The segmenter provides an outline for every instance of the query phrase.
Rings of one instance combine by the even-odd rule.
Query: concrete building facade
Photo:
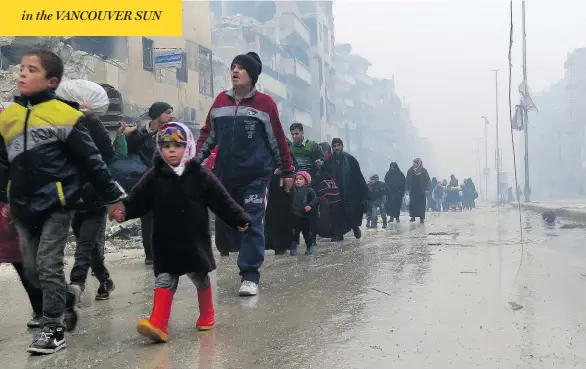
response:
[[[213,63],[211,41],[211,27],[209,2],[183,2],[183,37],[76,37],[64,38],[16,37],[10,44],[2,46],[2,54],[5,66],[18,64],[22,53],[34,47],[48,47],[59,53],[66,63],[66,77],[87,79],[99,83],[105,83],[113,86],[121,92],[124,102],[124,114],[129,118],[136,118],[145,113],[150,105],[156,101],[166,101],[173,106],[176,117],[196,128],[202,125],[213,100],[214,92]],[[180,68],[158,68],[154,60],[158,52],[177,51],[182,53],[182,62]]]
[[[532,180],[531,186],[535,199],[556,198],[566,198],[586,195],[586,48],[578,48],[569,54],[564,65],[565,71],[563,78],[548,89],[537,94],[533,100],[540,111],[530,113],[529,120],[529,140],[530,168]]]
[[[365,175],[376,174],[383,177],[390,162],[395,161],[404,166],[417,156],[423,146],[411,121],[410,108],[396,92],[394,79],[380,79],[372,78],[368,73],[371,64],[369,60],[352,52],[351,44],[338,44],[335,49],[336,55],[335,64],[336,92],[336,116],[335,120],[339,135],[344,140],[346,149],[358,158]]]
[[[226,1],[212,2],[213,41],[215,54],[224,61],[226,71],[234,56],[250,51],[258,52],[264,66],[257,87],[261,91],[267,93],[276,101],[285,130],[287,131],[290,124],[297,122],[304,125],[307,137],[317,141],[324,140],[328,138],[328,110],[334,111],[335,107],[328,88],[328,77],[333,69],[333,17],[331,11],[331,1],[320,2]],[[329,87],[333,91],[333,83]]]

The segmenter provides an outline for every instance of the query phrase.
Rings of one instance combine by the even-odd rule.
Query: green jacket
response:
[[[302,170],[307,171],[311,173],[315,168],[315,161],[321,157],[321,151],[319,147],[315,142],[310,140],[306,140],[304,144],[298,145],[291,141],[289,141],[289,145],[291,154],[293,156],[295,168],[297,170]]]

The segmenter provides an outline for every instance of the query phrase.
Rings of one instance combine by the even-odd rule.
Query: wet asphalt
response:
[[[183,278],[175,298],[169,327],[170,339],[168,344],[153,344],[136,334],[135,323],[138,318],[150,314],[154,278],[151,270],[145,267],[139,250],[128,250],[106,255],[116,287],[109,301],[93,301],[97,285],[95,279],[90,282],[82,299],[81,320],[75,332],[67,336],[68,348],[54,355],[39,357],[29,356],[25,351],[35,333],[24,326],[30,315],[30,305],[16,276],[6,264],[0,268],[0,348],[1,368],[176,368],[225,369],[280,368],[374,368],[463,368],[586,368],[586,333],[582,326],[586,309],[586,271],[585,230],[545,226],[537,214],[525,212],[521,223],[525,237],[524,254],[520,243],[518,214],[512,209],[484,207],[471,212],[429,215],[426,225],[411,224],[405,216],[401,224],[392,224],[388,230],[364,230],[362,239],[356,240],[349,235],[343,243],[320,242],[315,255],[294,257],[268,255],[263,272],[261,295],[250,298],[236,297],[239,281],[235,255],[220,259],[218,269],[212,276],[215,295],[217,327],[212,332],[198,333],[195,328],[197,313],[196,291],[187,278]],[[514,311],[509,301],[523,307]]]

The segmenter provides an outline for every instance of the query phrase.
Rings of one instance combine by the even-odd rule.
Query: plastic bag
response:
[[[104,88],[98,84],[90,81],[78,79],[63,81],[57,88],[56,93],[59,98],[77,103],[81,105],[85,103],[99,116],[107,113],[110,101]]]
[[[406,206],[409,206],[410,202],[410,196],[409,194],[405,194],[404,196],[404,200],[403,200]]]

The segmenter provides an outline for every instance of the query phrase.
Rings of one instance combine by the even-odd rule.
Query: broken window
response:
[[[186,53],[182,53],[182,62],[181,67],[177,68],[176,71],[176,77],[177,81],[183,82],[186,83],[188,82],[188,69],[187,64],[188,62],[186,57]]]
[[[115,56],[116,50],[116,43],[119,37],[112,37],[108,36],[96,37],[79,36],[77,37],[73,37],[68,41],[74,50],[84,51],[90,54],[93,54],[104,59],[119,59]]]
[[[575,67],[572,66],[572,67],[567,68],[567,75],[570,79],[571,78],[575,76]]]
[[[572,87],[568,87],[567,94],[569,99],[576,99],[576,90]]]
[[[213,84],[212,56],[212,51],[201,46],[199,46],[199,70],[200,74],[199,83],[200,94],[210,97],[214,97]]]
[[[148,38],[142,37],[142,48],[143,66],[143,70],[151,72],[155,71],[154,70],[154,41]]]

